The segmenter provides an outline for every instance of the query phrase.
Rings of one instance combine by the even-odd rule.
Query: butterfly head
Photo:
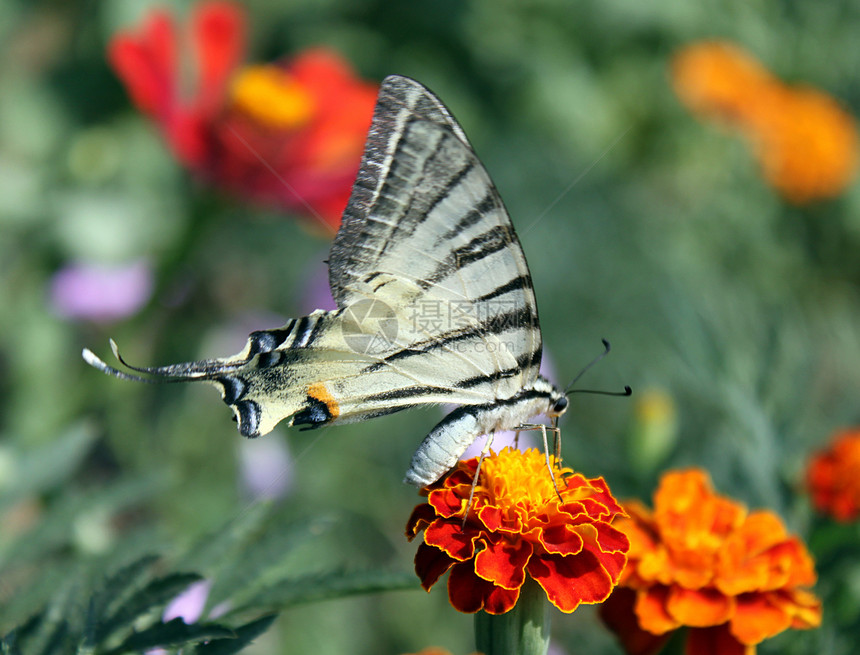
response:
[[[569,403],[566,393],[564,391],[542,376],[539,376],[534,384],[534,391],[541,399],[541,403],[545,402],[547,405],[542,405],[541,409],[543,414],[550,418],[557,418],[564,414],[568,407]]]
[[[568,398],[558,389],[554,389],[553,391],[559,391],[558,395],[554,394],[550,397],[551,405],[548,415],[553,418],[563,415],[568,408],[569,402]]]

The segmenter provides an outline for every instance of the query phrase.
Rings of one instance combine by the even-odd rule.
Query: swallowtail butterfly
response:
[[[86,348],[83,359],[99,370],[121,378],[148,381],[204,381],[215,385],[233,411],[241,434],[249,438],[265,434],[281,421],[307,429],[368,419],[422,405],[448,403],[459,405],[430,432],[415,452],[405,480],[423,486],[439,479],[478,436],[521,426],[529,417],[541,414],[556,419],[569,405],[565,393],[539,374],[542,346],[536,302],[525,257],[501,198],[457,122],[438,98],[422,85],[406,77],[390,76],[382,83],[359,172],[328,260],[331,291],[338,307],[333,311],[318,310],[276,329],[253,332],[241,353],[231,357],[145,368],[127,366],[111,341],[117,360],[144,377],[112,368]]]

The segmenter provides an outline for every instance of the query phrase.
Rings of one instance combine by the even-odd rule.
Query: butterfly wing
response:
[[[541,341],[536,304],[525,259],[503,203],[460,128],[436,96],[415,81],[394,75],[383,82],[359,173],[329,258],[331,289],[339,309],[292,320],[280,329],[252,333],[244,350],[233,357],[134,370],[160,379],[206,381],[220,387],[224,401],[233,408],[242,435],[263,435],[281,420],[310,427],[361,420],[422,404],[447,402],[477,406],[510,397],[536,379],[541,355]],[[142,379],[108,366],[88,350],[83,354],[89,363],[107,373],[127,378]]]
[[[416,81],[394,75],[383,82],[360,171],[329,258],[330,282],[335,301],[343,308],[372,297],[386,303],[396,314],[400,332],[396,350],[384,357],[391,373],[418,381],[404,386],[393,379],[386,380],[389,400],[397,393],[421,398],[421,388],[441,384],[450,391],[448,402],[479,403],[509,397],[536,379],[541,355],[541,339],[536,303],[526,260],[508,215],[492,181],[466,139],[465,134],[438,98]]]

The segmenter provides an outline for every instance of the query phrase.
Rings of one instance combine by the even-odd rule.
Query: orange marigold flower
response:
[[[854,119],[830,96],[809,87],[787,85],[774,76],[750,55],[733,44],[716,41],[707,41],[685,47],[674,56],[672,63],[672,80],[677,96],[695,113],[739,130],[753,148],[765,179],[789,201],[798,204],[838,195],[852,180],[860,163],[860,141]]]
[[[760,117],[751,126],[750,139],[754,142],[757,156],[765,179],[787,199],[796,204],[804,204],[816,199],[836,196],[849,185],[857,170],[859,145],[857,130],[854,120],[833,98],[817,90],[806,87],[789,88],[781,87],[772,93],[777,99],[773,101],[775,109],[767,116]]]
[[[290,61],[275,64],[240,66],[245,50],[245,15],[241,4],[211,0],[196,4],[191,15],[188,38],[191,52],[184,52],[173,17],[167,11],[153,11],[138,30],[121,32],[110,40],[107,59],[127,88],[136,106],[157,122],[174,155],[206,182],[257,202],[322,219],[332,231],[337,228],[357,171],[376,96],[377,86],[358,79],[341,56],[324,48],[308,49]],[[190,84],[184,85],[187,59],[195,70]]]
[[[731,124],[747,122],[754,115],[762,111],[760,105],[763,99],[761,91],[778,82],[760,63],[740,48],[730,43],[715,41],[705,41],[685,47],[674,55],[671,65],[672,81],[677,95],[694,113]]]
[[[812,457],[807,472],[807,485],[812,496],[813,503],[818,510],[831,515],[838,520],[847,522],[856,519],[860,513],[860,428],[844,429],[836,433],[830,446]]]
[[[479,458],[462,461],[445,478],[427,488],[427,502],[416,507],[407,524],[407,536],[410,540],[424,530],[424,543],[419,546],[415,559],[416,571],[427,591],[449,568],[448,588],[450,603],[459,611],[472,613],[482,610],[490,614],[502,614],[514,608],[527,575],[542,587],[550,601],[563,612],[572,612],[582,603],[604,602],[616,584],[627,557],[628,538],[610,524],[622,511],[602,478],[588,479],[567,468],[555,469],[558,494],[547,471],[545,456],[533,448],[525,452],[508,448],[484,458],[470,507],[469,498]]]
[[[631,654],[643,655],[657,652],[676,628],[689,627],[686,653],[753,653],[756,644],[789,628],[803,629],[817,627],[821,620],[821,603],[807,588],[817,581],[813,562],[802,541],[788,534],[781,520],[770,511],[749,511],[737,502],[715,493],[706,472],[695,469],[664,474],[655,496],[653,513],[636,501],[623,504],[629,518],[621,518],[614,524],[628,535],[631,544],[628,561],[617,590],[601,608],[601,616]]]

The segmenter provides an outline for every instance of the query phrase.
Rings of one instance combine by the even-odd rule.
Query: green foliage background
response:
[[[299,313],[304,290],[326,255],[327,243],[287,215],[258,210],[189,181],[149,123],[135,111],[104,61],[105,42],[118,28],[136,22],[151,3],[140,0],[61,2],[0,1],[0,635],[46,606],[83,640],[93,620],[91,598],[134,592],[122,569],[138,560],[138,588],[155,589],[129,621],[140,630],[158,621],[166,577],[190,572],[213,581],[209,607],[230,599],[232,612],[217,622],[234,630],[280,610],[275,623],[245,653],[404,653],[439,644],[457,654],[472,650],[471,620],[448,607],[443,585],[426,595],[409,572],[415,547],[400,536],[417,495],[400,482],[414,447],[441,416],[438,410],[414,411],[344,428],[308,433],[278,431],[264,438],[288,441],[296,463],[291,495],[271,506],[243,496],[237,477],[239,439],[227,411],[209,389],[131,385],[97,374],[79,359],[83,345],[106,357],[108,336],[116,339],[133,362],[160,364],[239,352],[249,316],[274,315],[267,328]],[[565,462],[590,475],[604,475],[617,495],[649,499],[662,469],[693,465],[709,469],[720,492],[777,512],[810,542],[818,560],[826,625],[816,632],[785,634],[761,646],[761,653],[855,652],[860,631],[860,569],[854,560],[859,531],[813,518],[801,484],[804,461],[836,428],[856,422],[860,369],[860,187],[853,185],[838,199],[801,209],[785,204],[763,181],[742,142],[691,117],[668,86],[668,60],[674,50],[693,40],[721,36],[748,48],[784,80],[810,83],[838,97],[856,116],[860,111],[860,3],[630,0],[310,1],[246,2],[251,21],[251,60],[268,60],[323,43],[341,51],[367,80],[397,72],[417,78],[439,94],[459,118],[507,203],[532,268],[546,348],[561,379],[572,377],[610,338],[614,353],[589,374],[587,387],[665,390],[677,406],[677,440],[656,463],[640,458],[633,402],[576,395],[563,423]],[[141,313],[115,325],[58,319],[48,303],[48,284],[61,265],[81,259],[121,262],[146,257],[157,271],[156,295]],[[589,607],[554,619],[554,643],[561,653],[620,653]]]

